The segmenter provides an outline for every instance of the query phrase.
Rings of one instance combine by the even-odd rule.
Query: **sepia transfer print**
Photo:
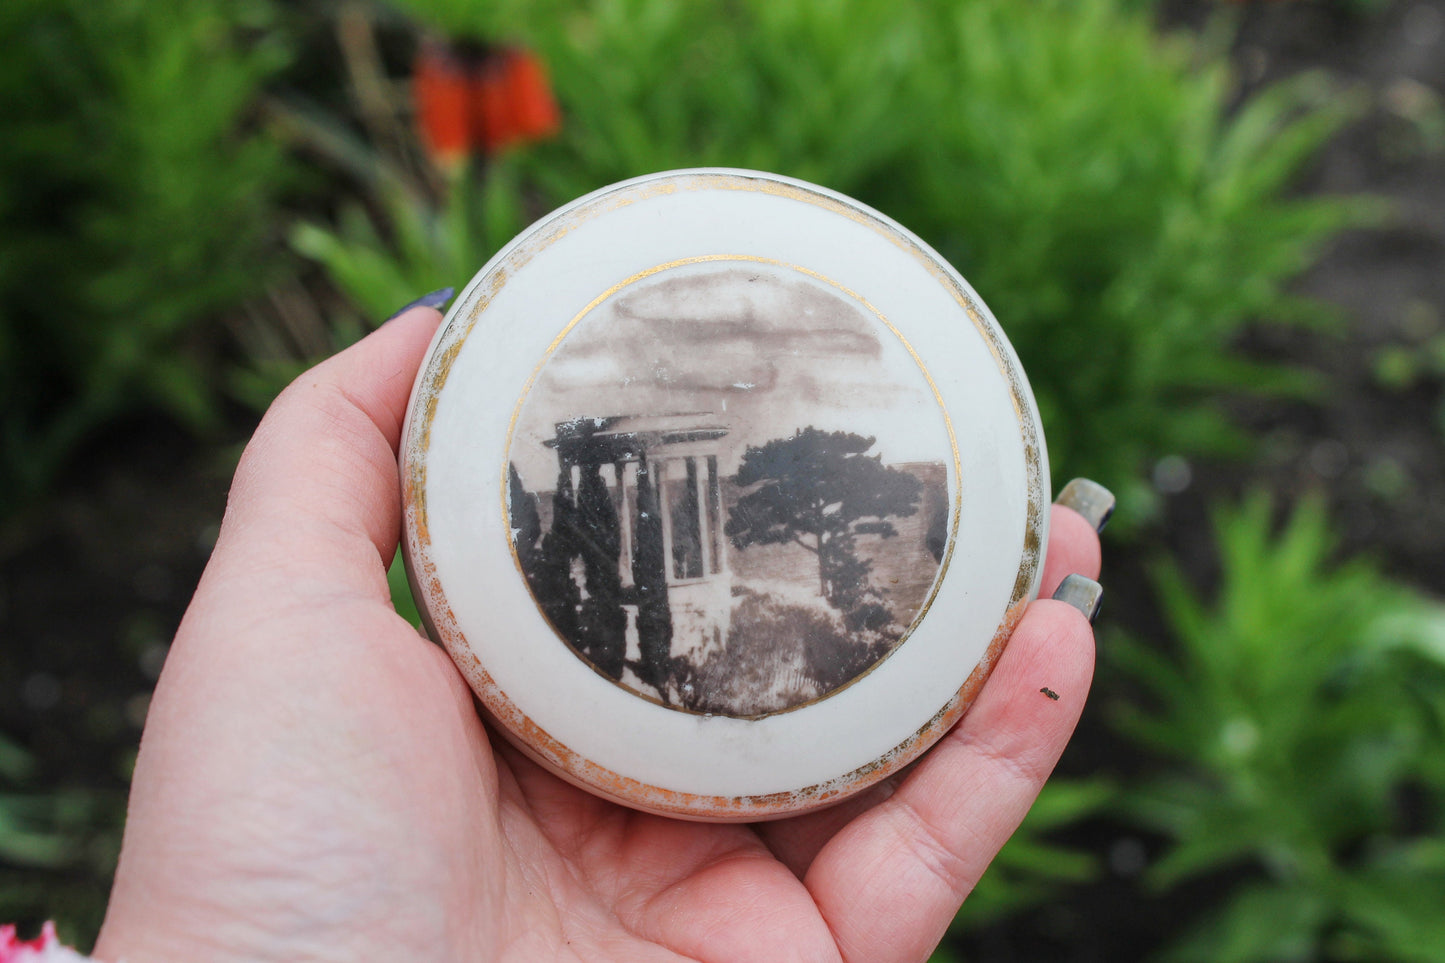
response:
[[[681,711],[751,718],[786,710],[824,698],[857,678],[893,651],[924,611],[939,576],[952,523],[947,466],[954,457],[947,419],[922,368],[898,335],[862,302],[820,277],[774,262],[730,257],[678,263],[625,284],[584,314],[547,355],[519,408],[509,443],[506,498],[516,561],[540,610],[563,643],[597,672],[641,697]]]

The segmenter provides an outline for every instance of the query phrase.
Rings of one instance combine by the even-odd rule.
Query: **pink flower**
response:
[[[25,941],[17,939],[14,925],[0,926],[0,963],[86,963],[87,958],[60,944],[53,923],[48,921],[43,927],[41,934],[33,940]]]

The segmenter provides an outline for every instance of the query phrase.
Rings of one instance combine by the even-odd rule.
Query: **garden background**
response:
[[[1106,543],[1098,677],[1081,729],[1033,813],[970,899],[935,960],[1445,960],[1445,403],[1445,1],[1326,0],[1249,4],[1128,0],[834,0],[497,0],[236,0],[9,0],[0,14],[0,508],[0,916],[30,929],[54,915],[68,939],[89,946],[102,916],[147,696],[213,540],[238,447],[285,381],[424,292],[465,282],[516,230],[558,204],[622,177],[681,166],[749,166],[805,178],[862,199],[920,233],[960,269],[1000,317],[1038,393],[1058,485],[1077,474],[1099,479],[1121,497]],[[446,125],[459,89],[482,118]]]

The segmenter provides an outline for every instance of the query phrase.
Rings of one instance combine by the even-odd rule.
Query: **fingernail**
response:
[[[1056,503],[1072,509],[1085,518],[1097,532],[1102,533],[1115,509],[1116,499],[1112,492],[1100,484],[1085,478],[1076,478],[1067,483],[1056,499]]]
[[[440,309],[453,297],[454,291],[453,287],[448,286],[429,293],[399,309],[386,319],[386,321],[392,320],[409,310],[416,307],[430,307]]]
[[[1072,605],[1084,614],[1092,624],[1100,610],[1103,594],[1102,586],[1096,581],[1077,574],[1071,574],[1064,579],[1053,594],[1052,598]]]

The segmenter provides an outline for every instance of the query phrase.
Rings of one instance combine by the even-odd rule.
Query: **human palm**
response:
[[[909,771],[834,809],[765,824],[700,824],[641,814],[593,797],[541,769],[480,723],[468,689],[448,658],[391,611],[385,577],[400,525],[395,451],[409,388],[438,315],[416,308],[298,380],[269,411],[238,468],[220,539],[177,637],[155,695],[136,771],[123,853],[97,956],[134,963],[174,960],[532,960],[879,961],[925,959],[979,875],[1027,810],[1076,723],[1093,669],[1088,621],[1069,605],[1045,600],[1032,605],[964,722]],[[1098,540],[1079,515],[1056,508],[1044,590],[1070,572],[1097,575]]]

